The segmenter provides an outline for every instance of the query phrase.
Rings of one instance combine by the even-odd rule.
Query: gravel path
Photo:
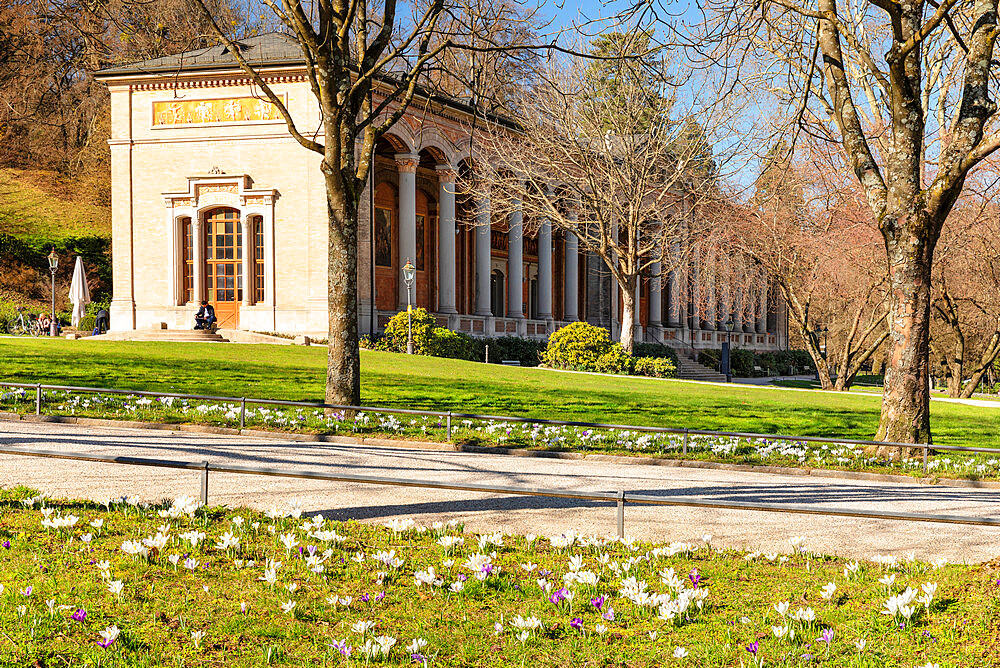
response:
[[[0,443],[9,446],[195,461],[205,460],[275,468],[306,468],[380,476],[589,491],[627,490],[645,494],[688,495],[704,498],[993,517],[1000,490],[982,490],[723,471],[419,450],[304,443],[175,432],[0,421]],[[550,534],[572,529],[588,534],[613,535],[615,510],[611,504],[560,499],[507,496],[213,473],[210,479],[210,503],[263,509],[285,508],[291,499],[300,499],[304,509],[338,519],[382,522],[395,517],[411,517],[420,522],[458,518],[474,531],[499,529],[511,533]],[[704,533],[714,534],[714,545],[772,552],[789,552],[789,536],[806,535],[808,549],[855,558],[869,557],[875,553],[913,554],[922,559],[941,557],[958,562],[981,562],[1000,556],[1000,528],[688,508],[630,506],[626,508],[626,533],[642,539],[695,541]],[[199,492],[198,473],[173,470],[0,455],[0,485],[27,484],[59,497],[102,499],[111,496],[136,495],[151,501]]]

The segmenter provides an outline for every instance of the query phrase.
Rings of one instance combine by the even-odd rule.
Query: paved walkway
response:
[[[309,468],[371,475],[572,490],[611,491],[622,489],[646,494],[687,495],[706,498],[978,516],[999,516],[1000,491],[841,480],[753,473],[418,450],[286,442],[200,434],[39,423],[0,421],[0,441],[3,445],[93,453],[199,461],[205,460],[275,468]],[[567,500],[322,482],[246,475],[211,474],[210,501],[214,504],[243,505],[265,510],[273,506],[284,508],[290,499],[301,499],[306,512],[321,512],[332,518],[382,522],[394,517],[413,517],[419,522],[457,518],[476,531],[500,529],[510,533],[551,534],[572,528],[588,534],[613,535],[615,511],[613,505]],[[1000,528],[688,508],[630,506],[626,510],[626,533],[656,541],[696,540],[704,533],[713,533],[715,545],[765,551],[788,552],[790,535],[805,535],[809,549],[856,558],[880,553],[976,562],[1000,556]],[[0,455],[0,485],[26,484],[60,497],[105,498],[109,496],[137,495],[151,501],[199,491],[198,473],[173,470]]]

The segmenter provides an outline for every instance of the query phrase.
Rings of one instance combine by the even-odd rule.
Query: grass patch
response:
[[[871,438],[877,429],[880,397],[790,391],[737,385],[726,387],[677,381],[576,374],[362,350],[362,397],[365,404],[602,422],[861,439]],[[4,380],[175,392],[318,401],[323,397],[326,349],[318,347],[141,342],[101,342],[0,338],[0,377]],[[936,443],[1000,447],[1000,410],[933,401],[931,411]]]
[[[779,666],[882,667],[939,663],[942,667],[993,665],[999,617],[996,566],[932,565],[891,559],[859,564],[797,550],[785,556],[713,550],[700,539],[666,546],[571,535],[543,538],[464,534],[460,525],[419,526],[397,519],[388,527],[306,518],[296,506],[266,515],[242,509],[201,508],[181,499],[172,510],[138,503],[21,501],[30,490],[0,490],[0,585],[0,662],[6,665],[193,666],[323,665],[560,666]],[[937,583],[928,605],[914,601],[909,616],[881,614],[888,596]],[[101,633],[113,625],[120,632],[105,650]],[[795,639],[775,637],[774,626],[794,629]],[[837,590],[827,599],[820,589],[832,581]],[[419,637],[427,643],[411,651],[406,646]],[[389,653],[367,657],[381,643]],[[784,615],[773,606],[788,601]],[[350,662],[339,649],[351,647]]]

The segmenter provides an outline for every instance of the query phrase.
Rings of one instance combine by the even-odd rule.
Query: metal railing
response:
[[[688,452],[690,436],[696,435],[791,442],[826,443],[842,445],[881,446],[910,449],[922,449],[922,464],[924,475],[928,473],[928,451],[968,452],[1000,455],[1000,448],[953,446],[933,444],[918,444],[884,441],[812,436],[796,436],[747,432],[729,432],[698,429],[615,424],[509,416],[489,415],[443,411],[366,406],[358,406],[285,400],[174,393],[31,383],[0,382],[0,387],[11,387],[35,390],[35,415],[42,415],[42,391],[47,390],[135,396],[157,397],[226,402],[240,405],[240,430],[245,429],[247,404],[294,406],[359,412],[440,417],[445,421],[446,441],[452,441],[452,423],[454,419],[463,419],[556,426],[583,427],[581,428],[682,435],[681,453],[686,456]]]
[[[589,492],[437,481],[321,472],[301,469],[277,469],[213,463],[206,461],[198,462],[100,455],[8,447],[0,447],[1,454],[198,471],[200,475],[200,502],[207,506],[209,499],[209,473],[244,474],[338,482],[421,488],[456,491],[570,499],[614,503],[616,507],[616,534],[621,538],[625,536],[625,504],[636,504],[705,508],[719,510],[741,510],[876,519],[1000,527],[1000,518],[978,517],[895,512],[881,512],[843,508],[828,508],[804,505],[760,503],[679,497],[642,495],[624,491],[612,492]]]

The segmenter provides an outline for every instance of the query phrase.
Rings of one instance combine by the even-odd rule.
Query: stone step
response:
[[[149,330],[139,330],[119,332],[111,332],[103,335],[87,337],[83,340],[131,341],[193,342],[227,342],[227,339],[215,332],[200,330],[147,329]]]

